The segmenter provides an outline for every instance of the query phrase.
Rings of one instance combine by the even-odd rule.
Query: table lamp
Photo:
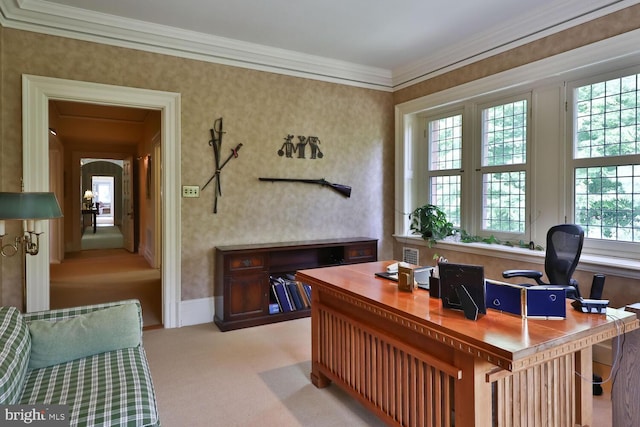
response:
[[[92,191],[90,190],[86,190],[83,196],[84,199],[87,200],[87,209],[92,209],[93,205],[93,198],[94,196]]]
[[[43,227],[42,221],[55,218],[59,218],[63,216],[55,194],[51,192],[0,192],[0,242],[1,254],[6,257],[15,255],[19,251],[20,245],[24,245],[25,253],[32,255],[36,255],[39,251],[39,235],[43,233],[42,229]],[[22,220],[24,233],[22,236],[17,236],[13,244],[4,244],[2,239],[6,236],[5,231],[5,220]]]

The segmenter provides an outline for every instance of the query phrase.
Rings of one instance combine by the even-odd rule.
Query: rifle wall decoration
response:
[[[344,196],[349,198],[351,193],[351,187],[346,185],[331,183],[325,180],[324,178],[320,179],[302,179],[280,178],[269,178],[262,177],[258,178],[260,181],[281,182],[298,182],[311,184],[315,184],[328,187],[334,190]]]
[[[221,164],[222,148],[222,138],[225,132],[223,130],[223,118],[221,117],[216,119],[213,126],[210,130],[211,136],[211,140],[209,140],[209,144],[213,149],[215,165],[215,172],[209,179],[202,188],[203,191],[215,177],[216,181],[216,186],[214,196],[214,202],[213,213],[217,214],[217,204],[218,196],[222,196],[221,189],[221,172],[225,165],[233,158],[238,158],[238,152],[242,146],[241,142],[233,149],[231,149],[231,153]]]
[[[323,158],[323,154],[319,147],[320,141],[318,137],[314,136],[297,136],[299,142],[295,143],[293,142],[294,136],[290,134],[285,137],[285,141],[277,153],[280,157],[284,156],[288,158],[293,158],[296,153],[298,159],[306,159],[306,153],[305,153],[307,144],[309,145],[311,153],[310,154],[310,159]]]

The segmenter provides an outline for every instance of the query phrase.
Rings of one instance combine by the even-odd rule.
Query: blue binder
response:
[[[566,290],[562,288],[550,286],[536,286],[526,288],[526,317],[531,318],[558,319],[566,318]]]
[[[518,315],[523,315],[522,309],[525,296],[523,287],[503,282],[498,282],[487,279],[486,282],[486,302],[487,308],[491,308],[497,310]]]

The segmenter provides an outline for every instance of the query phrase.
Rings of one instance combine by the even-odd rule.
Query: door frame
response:
[[[22,78],[23,154],[23,182],[25,191],[49,191],[49,119],[48,108],[49,100],[60,100],[161,110],[161,139],[163,147],[161,151],[162,217],[162,233],[163,239],[161,264],[163,320],[164,328],[180,327],[181,279],[181,237],[180,182],[181,173],[180,160],[181,98],[179,93],[159,91],[23,74]],[[40,256],[27,256],[25,273],[26,295],[26,307],[28,312],[50,309],[50,281],[48,232],[41,236]]]

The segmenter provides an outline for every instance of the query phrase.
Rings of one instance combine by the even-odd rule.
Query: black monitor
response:
[[[440,296],[442,300],[444,308],[464,310],[467,315],[465,304],[466,301],[472,301],[479,313],[486,314],[486,296],[484,274],[483,266],[443,262],[438,264],[440,283]]]

